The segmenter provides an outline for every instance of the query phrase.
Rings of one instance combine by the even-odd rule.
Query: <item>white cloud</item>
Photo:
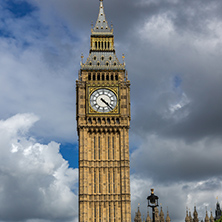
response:
[[[28,131],[39,118],[32,114],[19,114],[6,120],[0,120],[0,164],[0,206],[0,217],[2,221],[47,221],[73,221],[77,216],[77,194],[73,192],[76,188],[78,177],[78,170],[74,169],[68,168],[68,163],[64,160],[59,152],[59,144],[51,141],[47,146],[36,142],[35,139],[28,137]]]

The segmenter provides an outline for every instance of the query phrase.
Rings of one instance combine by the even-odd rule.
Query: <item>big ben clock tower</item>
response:
[[[100,0],[100,5],[98,18],[96,24],[91,30],[91,45],[89,55],[85,63],[81,62],[81,67],[76,85],[77,95],[77,125],[79,140],[79,222],[131,222],[130,179],[129,146],[130,106],[130,82],[125,68],[125,64],[120,63],[115,53],[113,29],[110,28],[104,14],[103,0]]]

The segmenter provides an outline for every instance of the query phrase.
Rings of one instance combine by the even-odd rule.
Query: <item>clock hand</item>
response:
[[[113,108],[107,103],[109,102],[107,102],[102,98],[101,97],[101,101],[105,103],[111,110]]]

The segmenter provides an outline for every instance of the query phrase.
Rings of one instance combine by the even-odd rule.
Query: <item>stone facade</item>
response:
[[[171,220],[169,216],[169,212],[167,211],[166,221],[164,218],[164,214],[161,206],[160,212],[160,214],[158,209],[156,206],[155,211],[155,222],[171,222]],[[139,207],[138,208],[137,212],[135,212],[134,222],[151,222],[153,221],[150,216],[149,214],[149,210],[147,213],[146,221],[144,218],[142,220],[141,213]]]
[[[79,222],[131,222],[130,181],[129,142],[130,112],[130,82],[125,68],[125,64],[120,63],[115,54],[113,30],[109,27],[105,17],[103,4],[103,0],[100,0],[100,4],[99,15],[95,27],[92,29],[90,53],[85,63],[81,62],[81,67],[76,85],[77,105],[76,115],[77,119],[77,127],[79,139]],[[107,95],[107,93],[111,92],[112,95]]]
[[[220,205],[218,201],[216,204],[215,215],[215,217],[213,217],[213,214],[211,210],[210,214],[210,218],[208,215],[208,211],[206,211],[206,214],[204,220],[201,221],[209,222],[213,222],[221,218],[222,215]],[[189,211],[189,216],[188,213],[188,209],[186,212],[185,222],[199,222],[198,213],[196,209],[196,205],[194,208],[193,217],[191,215],[191,211]]]

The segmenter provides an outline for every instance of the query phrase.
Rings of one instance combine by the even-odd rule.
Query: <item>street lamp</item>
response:
[[[148,203],[148,207],[151,207],[152,208],[153,218],[153,222],[155,222],[155,207],[159,206],[158,203],[158,201],[159,197],[155,195],[154,194],[154,189],[151,189],[151,195],[147,197]]]

